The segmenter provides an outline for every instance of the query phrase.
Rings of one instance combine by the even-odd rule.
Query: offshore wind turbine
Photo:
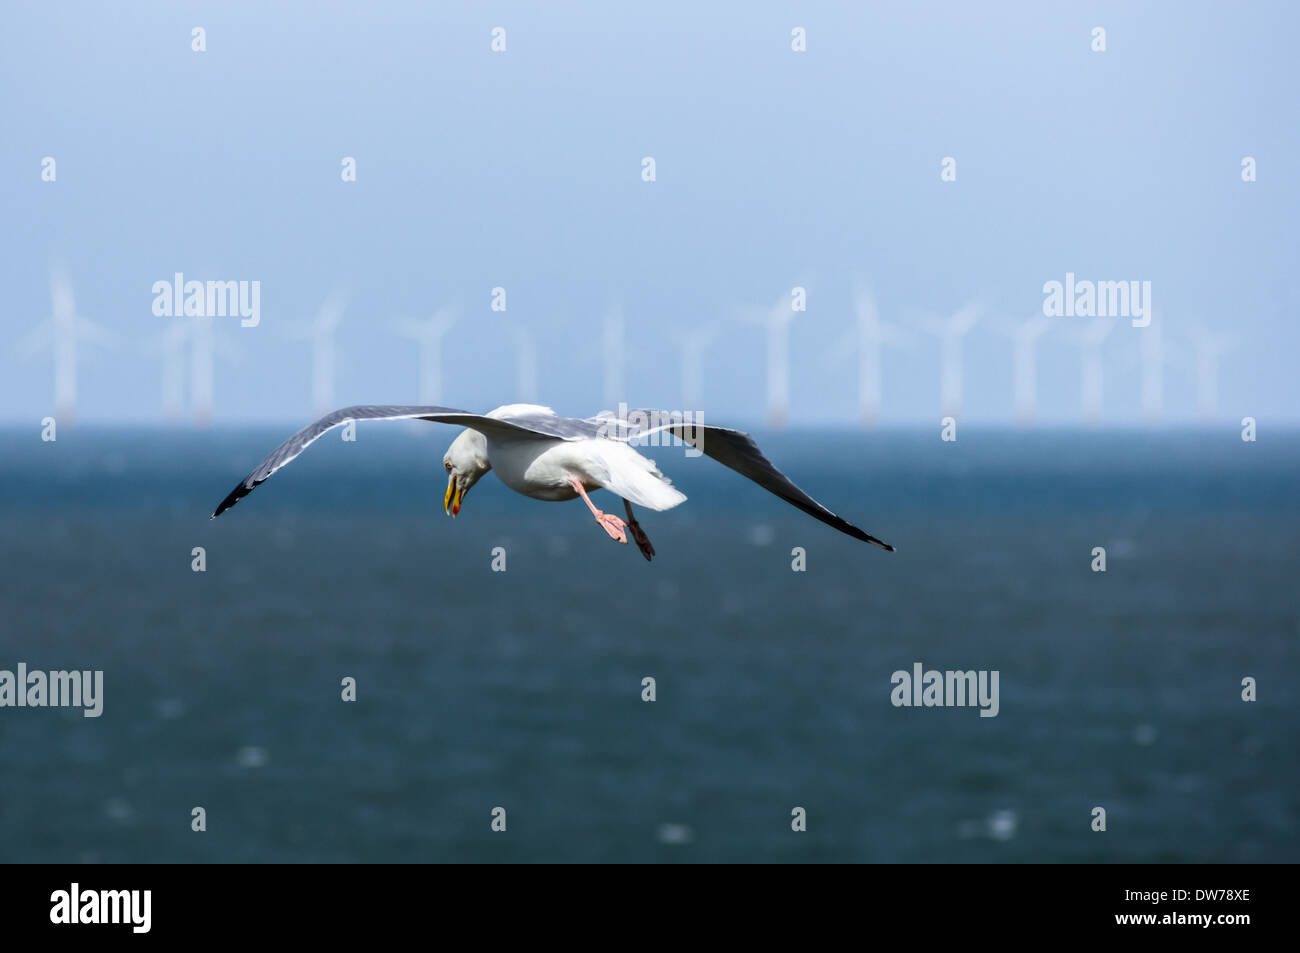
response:
[[[1083,419],[1086,426],[1095,427],[1101,423],[1103,404],[1103,385],[1104,377],[1103,346],[1106,339],[1116,326],[1116,318],[1099,317],[1094,319],[1076,335],[1075,341],[1080,348],[1081,360],[1081,399]]]
[[[882,391],[882,347],[886,345],[906,349],[911,340],[902,329],[881,320],[874,295],[864,289],[857,294],[855,303],[856,325],[855,346],[858,360],[859,394],[859,418],[863,425],[873,428],[879,419]]]
[[[206,427],[211,423],[213,406],[214,384],[213,354],[214,348],[212,318],[194,318],[192,327],[191,370],[191,399],[195,424],[200,427]]]
[[[1186,365],[1180,354],[1170,347],[1164,332],[1165,327],[1162,312],[1152,311],[1150,324],[1137,330],[1137,348],[1124,348],[1119,359],[1126,368],[1136,370],[1139,380],[1139,406],[1141,421],[1146,427],[1157,427],[1163,422],[1164,414],[1165,380],[1166,369],[1171,367],[1185,369]]]
[[[840,363],[856,355],[858,382],[858,414],[861,425],[872,428],[879,422],[883,375],[882,351],[885,345],[907,350],[911,344],[911,338],[905,330],[881,320],[874,295],[868,289],[855,292],[855,321],[838,339],[828,356],[833,363]]]
[[[336,375],[336,350],[334,336],[345,309],[345,304],[341,296],[334,294],[327,298],[312,321],[300,324],[292,333],[295,338],[310,340],[312,349],[312,399],[314,411],[319,417],[335,407],[334,394]]]
[[[1191,343],[1194,350],[1197,382],[1197,410],[1199,420],[1203,423],[1212,423],[1218,416],[1219,359],[1236,346],[1236,338],[1230,335],[1212,332],[1203,327],[1195,327],[1191,333]]]
[[[1001,328],[1002,332],[1011,340],[1013,349],[1013,386],[1015,419],[1018,426],[1024,427],[1032,424],[1037,415],[1037,346],[1039,338],[1050,328],[1052,321],[1038,313],[1024,322]]]
[[[744,309],[740,315],[742,321],[764,327],[766,340],[766,409],[768,426],[774,429],[783,429],[789,418],[789,328],[794,316],[793,302],[789,296],[783,295],[769,308],[762,312],[751,309]]]
[[[1163,337],[1163,323],[1160,315],[1156,314],[1149,325],[1141,330],[1139,358],[1140,364],[1140,403],[1143,419],[1149,425],[1157,425],[1163,420],[1164,382],[1164,369],[1172,362],[1166,352]]]
[[[767,394],[768,425],[774,429],[783,429],[789,420],[789,329],[794,317],[792,303],[783,296],[767,313]]]
[[[70,282],[64,269],[57,264],[52,268],[51,279],[52,313],[19,342],[19,350],[28,357],[48,347],[53,355],[55,416],[60,420],[70,422],[75,419],[78,393],[77,386],[79,347],[84,344],[111,345],[116,340],[111,333],[78,314]]]
[[[442,399],[442,371],[441,348],[442,339],[456,321],[456,315],[449,309],[440,309],[428,318],[420,320],[404,320],[397,322],[396,329],[400,335],[416,341],[418,346],[418,399],[422,404],[439,405]]]
[[[940,371],[941,409],[944,416],[959,417],[963,398],[962,339],[980,317],[980,310],[973,305],[967,304],[945,320],[930,319],[923,322],[923,327],[938,338],[940,343]]]
[[[682,382],[681,401],[681,410],[694,412],[702,409],[703,372],[703,357],[709,346],[717,337],[720,329],[716,323],[711,323],[701,326],[695,326],[676,332],[675,339],[681,353]]]
[[[191,326],[187,318],[172,318],[162,333],[145,341],[144,352],[161,360],[162,405],[164,421],[175,424],[183,417],[185,396],[186,346],[189,342]]]
[[[744,323],[762,327],[765,332],[766,349],[765,356],[766,369],[765,380],[767,425],[773,429],[783,429],[789,418],[789,377],[790,373],[789,330],[795,315],[793,299],[788,293],[777,298],[774,304],[764,310],[753,308],[741,308],[736,316]]]
[[[191,403],[195,424],[200,427],[208,427],[212,421],[214,401],[214,366],[216,357],[234,360],[238,358],[240,352],[223,337],[215,334],[215,319],[209,316],[184,318],[191,326],[189,334],[191,345]]]

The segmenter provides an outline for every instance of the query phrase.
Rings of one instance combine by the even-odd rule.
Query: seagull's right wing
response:
[[[623,439],[633,439],[659,431],[669,432],[731,469],[739,473],[818,520],[856,539],[874,544],[892,552],[894,547],[840,518],[799,488],[767,459],[748,433],[726,428],[683,423],[679,414],[675,423],[671,421],[672,414],[665,411],[641,410],[630,414],[631,420],[648,420],[649,427],[623,423]],[[608,418],[597,418],[611,423]]]
[[[503,437],[532,437],[545,439],[548,435],[535,429],[508,421],[456,409],[431,406],[382,406],[363,405],[348,407],[328,414],[291,436],[262,461],[221,503],[212,515],[212,520],[231,507],[279,469],[289,463],[326,432],[350,420],[381,419],[418,419],[465,426],[490,436]]]

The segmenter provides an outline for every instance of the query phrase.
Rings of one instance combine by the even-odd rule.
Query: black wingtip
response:
[[[210,517],[210,520],[215,519],[238,502],[244,496],[251,492],[251,488],[241,483],[222,501]]]
[[[863,532],[861,538],[865,541],[874,544],[883,549],[889,552],[895,552],[895,547],[867,533]]]

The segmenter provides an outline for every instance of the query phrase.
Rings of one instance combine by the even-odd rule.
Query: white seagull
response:
[[[630,446],[628,441],[659,432],[672,434],[826,524],[857,539],[893,552],[894,548],[835,515],[798,488],[767,460],[746,432],[682,421],[682,416],[654,410],[634,411],[620,417],[606,411],[592,418],[563,418],[547,407],[513,403],[483,414],[435,406],[353,406],[330,413],[290,437],[259,464],[216,508],[213,519],[231,507],[326,432],[349,421],[372,419],[418,419],[463,426],[465,430],[452,442],[443,458],[449,480],[444,499],[444,511],[456,517],[469,490],[491,469],[507,487],[529,497],[550,502],[582,498],[601,527],[614,540],[626,544],[628,529],[647,561],[655,552],[630,507],[633,503],[657,511],[670,509],[687,500],[652,462]],[[623,498],[628,520],[600,511],[586,494],[602,487]]]

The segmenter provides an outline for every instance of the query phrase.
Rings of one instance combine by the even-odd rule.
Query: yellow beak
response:
[[[462,494],[459,489],[454,474],[449,478],[449,482],[444,499],[444,512],[449,514],[454,517],[458,514],[461,504]]]

